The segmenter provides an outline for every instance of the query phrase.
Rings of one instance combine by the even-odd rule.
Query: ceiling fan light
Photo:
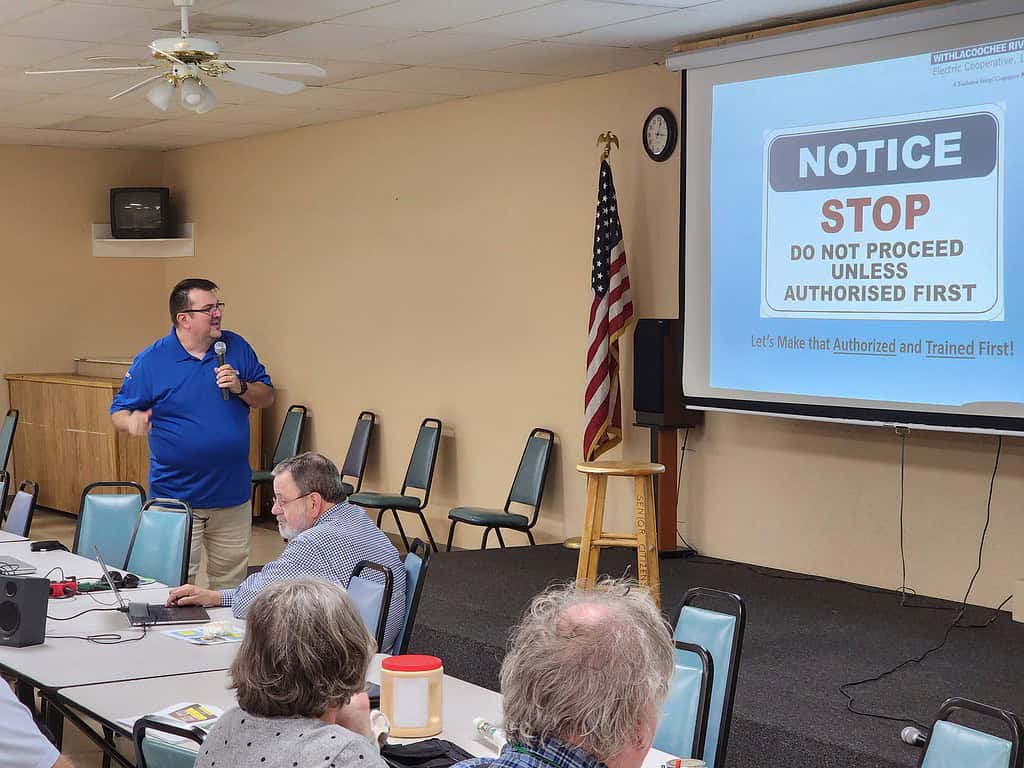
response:
[[[174,85],[166,80],[162,80],[147,90],[147,98],[150,102],[154,106],[163,111],[167,110],[175,89]]]
[[[183,105],[194,110],[202,99],[203,95],[202,89],[203,85],[199,80],[193,77],[187,77],[181,81],[181,97]]]
[[[203,114],[209,111],[215,107],[217,103],[217,98],[213,91],[205,84],[201,84],[202,97],[194,110],[199,114]]]

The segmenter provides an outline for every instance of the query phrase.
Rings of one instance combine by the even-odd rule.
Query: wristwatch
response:
[[[246,392],[248,388],[248,382],[244,381],[240,381],[240,392],[236,395],[239,397],[243,396]]]

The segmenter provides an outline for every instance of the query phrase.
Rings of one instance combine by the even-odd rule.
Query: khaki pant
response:
[[[194,509],[193,525],[189,566],[189,583],[195,583],[199,568],[202,550],[205,544],[210,589],[223,589],[237,587],[246,577],[250,551],[252,520],[251,502],[247,501],[240,505],[228,508]]]

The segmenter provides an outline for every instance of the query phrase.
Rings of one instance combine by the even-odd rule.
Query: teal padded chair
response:
[[[150,499],[143,505],[130,541],[125,563],[125,570],[170,586],[179,586],[187,581],[193,522],[192,508],[187,502],[173,499]]]
[[[306,422],[307,410],[306,406],[297,404],[291,404],[288,409],[277,440],[270,468],[253,471],[252,476],[252,493],[254,497],[256,488],[262,484],[272,483],[273,479],[272,469],[281,462],[297,455],[300,451]]]
[[[674,653],[674,671],[668,696],[663,706],[659,724],[653,742],[654,748],[684,758],[702,759],[703,754],[714,674],[713,660],[707,650],[698,645],[676,641]]]
[[[382,649],[386,624],[386,619],[390,605],[393,587],[393,577],[391,569],[371,561],[362,560],[353,569],[347,588],[348,595],[357,609],[364,624],[376,641],[378,649]],[[360,574],[369,571],[379,574],[379,581]]]
[[[6,471],[8,462],[12,451],[16,429],[19,418],[19,411],[15,409],[9,409],[0,428],[0,471]]]
[[[397,636],[392,651],[398,655],[407,653],[409,644],[417,613],[421,594],[431,553],[430,549],[420,538],[415,538],[404,560],[407,581],[406,592],[406,609],[403,624]]]
[[[358,416],[346,456],[341,469],[342,482],[346,495],[349,496],[360,491],[371,441],[376,421],[375,413],[368,411],[362,411]],[[348,482],[345,478],[351,478],[355,480],[355,484]]]
[[[409,551],[410,545],[398,515],[399,511],[412,512],[418,515],[434,551],[437,552],[437,546],[423,512],[428,503],[442,428],[441,420],[426,417],[421,423],[401,490],[398,494],[367,492],[356,493],[348,498],[352,503],[368,508],[378,509],[377,525],[380,526],[384,512],[391,510],[407,551]],[[422,491],[423,495],[422,499],[406,493],[410,488]]]
[[[527,535],[530,545],[536,544],[531,529],[536,524],[545,486],[550,457],[554,443],[554,432],[543,428],[534,428],[530,433],[503,509],[499,510],[479,507],[458,507],[449,511],[448,517],[451,521],[446,549],[451,551],[455,527],[459,522],[484,528],[480,549],[486,549],[488,536],[492,530],[496,533],[501,548],[506,548],[500,529],[506,528],[523,532]],[[531,516],[509,512],[512,503],[533,507]]]
[[[686,592],[675,627],[674,640],[704,647],[713,661],[713,676],[707,727],[702,758],[709,768],[719,768],[724,765],[745,625],[745,608],[742,598],[735,594],[704,587],[695,587]],[[726,612],[696,606],[697,601],[714,603]]]
[[[207,735],[199,728],[184,728],[147,717],[141,717],[135,723],[133,729],[133,740],[135,747],[137,768],[193,768],[197,758],[196,750],[177,744],[147,736],[147,731],[157,731],[189,739],[201,745]]]
[[[76,553],[85,552],[87,557],[93,557],[93,546],[98,547],[104,561],[125,568],[131,538],[146,499],[146,492],[139,483],[124,481],[102,481],[89,484],[84,489],[81,498],[72,551]],[[129,491],[120,493],[96,493],[97,489],[120,489]]]
[[[1024,757],[1021,752],[1022,726],[1020,719],[1011,712],[967,699],[956,697],[945,700],[937,713],[926,748],[918,764],[920,768],[1020,768]],[[952,722],[949,718],[958,712],[969,712],[1000,721],[1009,729],[1010,740]]]
[[[38,495],[38,484],[33,481],[23,481],[19,486],[9,508],[3,528],[8,533],[28,538]]]

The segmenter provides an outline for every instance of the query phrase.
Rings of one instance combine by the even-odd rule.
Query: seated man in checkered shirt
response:
[[[338,469],[329,459],[317,453],[307,452],[279,463],[273,470],[274,504],[273,509],[282,537],[289,542],[281,555],[233,589],[212,590],[186,584],[171,590],[167,603],[176,605],[230,606],[236,617],[243,618],[250,604],[263,587],[273,582],[305,576],[317,577],[347,586],[352,572],[359,561],[368,560],[391,569],[393,576],[393,589],[381,651],[390,651],[404,618],[406,599],[406,573],[397,551],[385,534],[370,520],[363,509],[347,501]],[[374,572],[368,572],[368,578],[374,578]]]

